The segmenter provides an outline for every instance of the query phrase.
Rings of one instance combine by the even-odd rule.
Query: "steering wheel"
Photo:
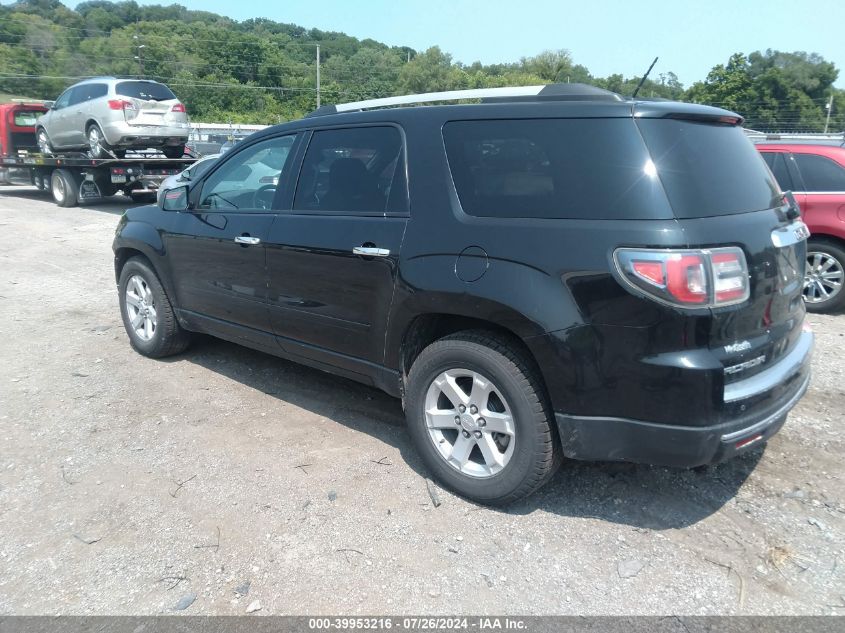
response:
[[[264,210],[268,210],[271,209],[273,200],[276,192],[276,187],[275,183],[270,185],[265,185],[256,190],[253,195],[252,208]]]

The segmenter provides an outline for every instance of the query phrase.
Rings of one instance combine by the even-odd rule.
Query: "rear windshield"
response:
[[[177,99],[167,86],[157,83],[141,81],[127,81],[116,84],[116,95],[145,100],[161,101]]]
[[[772,208],[780,205],[780,190],[761,156],[738,126],[675,119],[636,119],[675,214],[678,219],[726,215]]]
[[[14,114],[14,125],[19,126],[34,126],[38,117],[44,113],[40,111],[16,111]]]
[[[540,119],[455,121],[445,124],[443,131],[448,161],[462,209],[469,215],[512,218],[667,219],[672,215],[641,136],[630,118],[613,119]]]

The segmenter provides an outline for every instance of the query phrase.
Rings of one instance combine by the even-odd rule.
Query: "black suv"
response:
[[[427,466],[449,488],[483,503],[503,504],[529,494],[549,478],[562,458],[636,461],[688,467],[719,461],[765,441],[778,430],[807,388],[813,335],[803,324],[802,283],[807,229],[730,111],[683,103],[635,101],[586,86],[569,85],[444,93],[327,106],[304,119],[266,129],[247,138],[191,185],[167,192],[161,205],[129,209],[118,225],[114,248],[121,312],[132,346],[145,356],[160,357],[184,351],[191,332],[203,332],[373,385],[402,398],[410,432]],[[452,99],[475,103],[429,107],[387,107]]]

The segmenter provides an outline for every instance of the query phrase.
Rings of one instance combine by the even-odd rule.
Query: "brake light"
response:
[[[117,99],[115,100],[109,100],[108,103],[110,109],[115,110],[136,110],[135,106],[133,102],[123,99]]]
[[[185,113],[186,111],[185,105],[181,103],[174,104],[171,110],[172,112],[176,112]]]
[[[746,260],[741,248],[730,247],[715,249],[687,250],[660,249],[617,249],[613,255],[618,270],[627,284],[639,293],[667,304],[688,308],[724,306],[744,302],[749,296],[749,282]]]

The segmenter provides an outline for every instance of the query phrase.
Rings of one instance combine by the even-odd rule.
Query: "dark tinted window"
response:
[[[86,86],[77,86],[70,89],[69,101],[67,103],[69,106],[78,104],[83,101],[86,91]]]
[[[677,119],[638,119],[637,121],[676,216],[680,218],[688,218],[724,215],[772,208],[781,205],[779,188],[758,152],[744,134],[741,128],[735,126]]]
[[[293,209],[356,213],[404,212],[406,208],[405,180],[402,159],[402,140],[400,132],[396,128],[384,126],[316,131],[312,137],[302,166]]]
[[[116,95],[145,100],[161,101],[177,99],[167,86],[155,82],[137,81],[120,82],[116,86]]]
[[[784,190],[794,190],[791,177],[789,174],[784,153],[778,152],[760,152],[766,163],[771,170],[781,189]]]
[[[641,138],[631,119],[534,119],[530,120],[486,120],[449,122],[444,127],[444,137],[449,164],[462,208],[469,215],[493,217],[574,218],[616,219],[625,218],[669,218],[671,214]]]
[[[67,90],[58,97],[54,104],[53,109],[58,110],[68,106],[70,102],[70,98],[73,91],[73,88]]]
[[[74,89],[73,96],[71,102],[75,104],[106,96],[108,89],[106,84],[101,84],[86,84],[78,86]]]
[[[795,153],[794,157],[804,182],[806,191],[815,192],[840,192],[845,191],[845,169],[829,158],[817,155]]]

